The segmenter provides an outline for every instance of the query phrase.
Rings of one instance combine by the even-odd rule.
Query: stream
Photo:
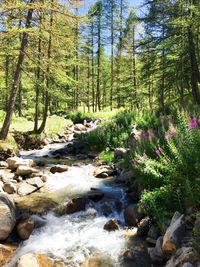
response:
[[[27,253],[43,253],[51,257],[57,262],[69,267],[89,266],[98,267],[127,267],[146,267],[151,266],[146,250],[146,245],[144,241],[135,236],[136,229],[126,229],[123,214],[123,210],[128,202],[126,194],[122,185],[116,185],[111,178],[103,179],[93,177],[94,163],[86,161],[77,161],[72,158],[67,158],[62,161],[71,167],[67,171],[62,173],[48,174],[49,177],[46,184],[44,193],[35,193],[27,197],[29,200],[39,196],[41,203],[47,195],[57,203],[64,203],[75,197],[85,195],[91,188],[100,189],[104,194],[104,198],[97,202],[89,201],[84,212],[83,211],[68,215],[57,216],[54,212],[50,211],[41,215],[31,215],[36,219],[45,221],[45,225],[35,230],[28,240],[21,243],[7,267],[14,267],[18,259],[23,255]],[[64,147],[66,143],[61,144],[54,144],[46,146],[42,150],[26,151],[21,152],[22,157],[36,160],[37,162],[46,161],[46,165],[40,168],[45,172],[53,165],[58,164],[58,160],[52,157],[52,152],[56,150]],[[111,219],[115,219],[119,220],[121,226],[119,230],[109,232],[104,229],[104,224]],[[134,251],[134,255],[133,259],[127,259],[122,255],[128,250]],[[98,262],[92,264],[86,263],[90,257],[96,258]]]

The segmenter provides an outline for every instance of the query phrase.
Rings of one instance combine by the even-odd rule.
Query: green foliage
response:
[[[101,160],[106,164],[111,164],[113,162],[114,158],[114,152],[112,151],[102,151],[99,155],[99,159]]]
[[[200,131],[195,123],[190,120],[188,125],[188,118],[182,114],[180,114],[176,125],[170,125],[169,130],[166,134],[166,139],[162,141],[162,147],[160,141],[158,138],[159,147],[155,148],[154,155],[146,151],[145,155],[141,155],[140,152],[135,154],[133,161],[134,168],[137,181],[145,190],[142,195],[141,202],[144,205],[147,212],[153,214],[153,216],[157,218],[158,209],[163,214],[177,210],[182,211],[186,208],[191,206],[196,207],[200,207],[200,202],[199,198],[200,192],[200,150],[198,149],[200,146]]]

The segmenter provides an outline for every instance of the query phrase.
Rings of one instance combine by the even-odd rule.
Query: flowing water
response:
[[[52,212],[48,212],[46,215],[42,215],[42,219],[46,222],[44,226],[34,231],[28,240],[21,243],[8,267],[13,267],[19,257],[29,252],[34,252],[47,254],[59,262],[63,262],[64,266],[73,267],[85,266],[87,259],[93,255],[97,255],[104,259],[103,265],[91,265],[96,267],[100,266],[104,267],[108,266],[112,266],[116,267],[121,266],[151,266],[146,258],[142,241],[133,238],[132,244],[124,227],[123,208],[127,203],[126,195],[123,188],[114,184],[112,180],[96,178],[92,175],[95,167],[91,164],[83,163],[78,166],[71,166],[68,171],[61,173],[51,174],[46,184],[47,192],[57,199],[60,195],[63,202],[75,196],[86,194],[92,188],[100,189],[105,195],[103,199],[97,203],[89,202],[85,211],[80,212],[69,215],[57,216]],[[58,144],[53,146],[49,146],[40,151],[28,152],[23,152],[22,156],[28,158],[39,158],[50,154],[54,149],[61,148],[65,144]],[[138,254],[139,252],[139,260],[140,264],[138,264],[138,259],[128,263],[123,261],[123,253],[132,246]],[[103,229],[106,222],[113,218],[119,220],[122,226],[120,230],[109,232]],[[102,208],[105,204],[109,211],[106,216]],[[130,232],[134,235],[134,229]]]

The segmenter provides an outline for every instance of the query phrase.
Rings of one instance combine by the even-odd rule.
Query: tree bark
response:
[[[14,75],[14,80],[12,86],[11,93],[8,102],[7,111],[0,134],[0,139],[6,139],[6,138],[8,134],[14,109],[16,98],[19,88],[20,81],[21,77],[22,67],[25,55],[26,49],[28,45],[28,33],[24,32],[22,36],[22,38],[19,55]],[[27,14],[25,27],[28,29],[31,25],[32,17],[33,13],[33,9],[30,7]],[[32,4],[35,0],[30,0],[28,4]]]

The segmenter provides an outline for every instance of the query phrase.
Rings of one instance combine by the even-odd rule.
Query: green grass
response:
[[[112,151],[102,151],[99,155],[99,159],[101,160],[106,164],[111,164],[113,162],[114,158],[114,152]]]
[[[66,119],[62,117],[57,116],[53,115],[55,116],[48,117],[45,129],[44,134],[50,137],[54,137],[59,133],[63,131],[64,131],[65,128],[72,124],[72,121],[68,119]],[[34,122],[29,120],[24,117],[19,117],[13,116],[10,128],[10,133],[16,132],[15,131],[24,133],[30,131],[32,131],[34,126]],[[2,125],[3,120],[4,114],[1,110],[0,115],[0,128]],[[39,126],[41,122],[42,121],[39,121]]]

